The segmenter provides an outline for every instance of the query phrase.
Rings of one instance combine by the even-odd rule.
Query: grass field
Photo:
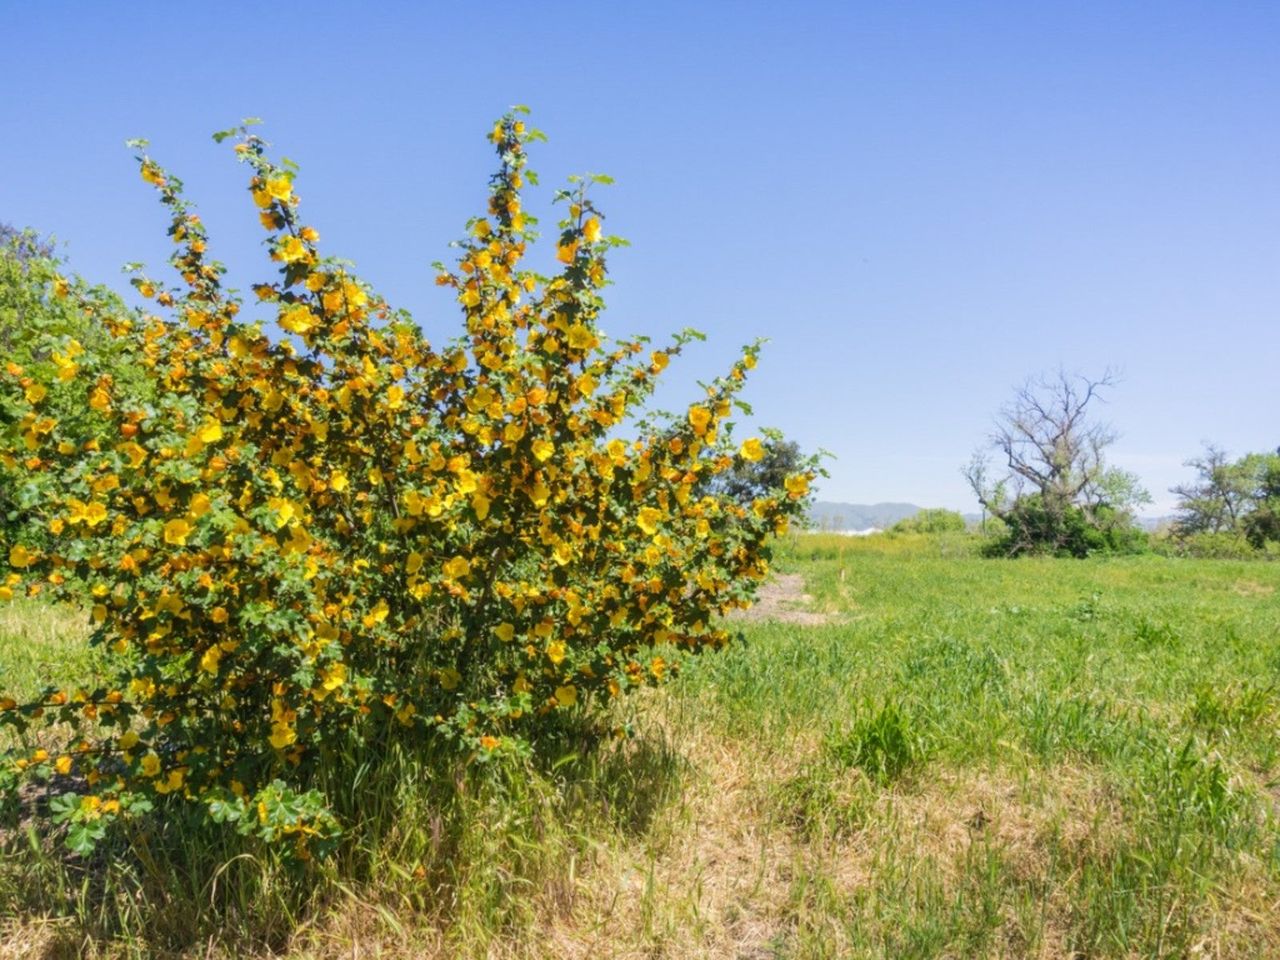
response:
[[[416,872],[404,844],[358,883],[331,885],[322,909],[289,918],[289,933],[262,940],[297,956],[429,956],[645,958],[1006,957],[1280,957],[1280,564],[1139,557],[1081,560],[979,560],[964,539],[806,536],[783,543],[778,564],[805,596],[777,597],[761,615],[740,621],[744,641],[626,708],[637,735],[621,747],[569,750],[555,762],[430,817],[466,815],[469,824]],[[138,930],[115,941],[84,938],[92,884],[32,898],[18,888],[36,881],[56,889],[30,844],[10,837],[0,871],[0,918],[9,913],[1,955],[143,954],[157,949]],[[31,689],[50,673],[84,676],[95,669],[80,647],[77,617],[21,604],[0,619],[0,686]],[[217,945],[216,925],[186,950],[192,956],[255,952],[255,945]]]

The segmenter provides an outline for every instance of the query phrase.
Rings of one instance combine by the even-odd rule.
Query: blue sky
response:
[[[212,248],[242,287],[269,274],[242,167],[208,135],[250,114],[267,120],[262,134],[303,167],[297,190],[328,251],[347,257],[395,304],[409,308],[437,341],[454,333],[456,316],[428,268],[483,204],[491,158],[483,134],[508,104],[527,103],[550,140],[533,157],[544,187],[529,203],[545,214],[552,186],[572,172],[607,172],[618,179],[602,199],[610,229],[634,244],[615,255],[606,330],[620,335],[702,328],[710,339],[670,368],[665,401],[675,407],[756,336],[771,339],[748,393],[759,421],[836,455],[820,496],[851,501],[901,500],[973,509],[959,469],[990,428],[993,414],[1026,375],[1063,366],[1087,372],[1119,367],[1125,377],[1103,412],[1122,434],[1111,460],[1144,478],[1161,514],[1203,439],[1239,453],[1280,444],[1280,5],[1269,3],[1019,3],[237,4],[39,3],[2,2],[6,93],[0,104],[0,219],[56,234],[73,267],[92,279],[121,284],[120,264],[141,259],[159,270],[168,251],[163,219],[122,142],[145,135],[154,156],[181,176],[212,232]]]

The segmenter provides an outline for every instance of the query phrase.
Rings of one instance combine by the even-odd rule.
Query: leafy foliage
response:
[[[0,719],[22,734],[51,722],[71,729],[60,756],[13,750],[3,764],[18,778],[83,777],[90,791],[56,808],[66,822],[96,824],[151,804],[190,801],[218,823],[271,843],[287,841],[302,859],[330,848],[340,829],[324,789],[340,759],[422,744],[480,763],[504,754],[526,755],[547,731],[637,688],[672,678],[686,656],[729,642],[716,616],[749,603],[768,566],[768,540],[803,512],[815,467],[804,460],[745,502],[721,493],[716,478],[771,456],[777,440],[731,440],[730,410],[759,351],[754,345],[679,418],[643,412],[655,380],[691,335],[651,351],[642,339],[608,341],[598,328],[610,238],[588,189],[603,178],[579,179],[555,197],[568,208],[554,235],[560,274],[545,278],[522,266],[534,223],[523,207],[527,144],[540,136],[512,112],[489,134],[500,158],[485,216],[472,219],[456,265],[435,277],[463,311],[464,333],[438,348],[338,260],[321,256],[318,232],[301,221],[294,164],[270,160],[264,142],[246,127],[216,135],[234,139],[279,277],[253,289],[271,324],[245,319],[177,178],[140,151],[140,172],[168,209],[179,286],[169,288],[137,269],[132,283],[159,311],[134,317],[109,298],[55,280],[52,294],[140,361],[156,391],[147,397],[125,390],[109,369],[109,357],[56,326],[40,333],[49,362],[11,363],[0,383],[0,450],[23,484],[27,525],[6,535],[4,596],[65,593],[79,582],[93,595],[94,643],[110,651],[116,681],[97,690],[48,688],[34,701],[0,700]],[[92,422],[66,414],[87,390]],[[81,827],[75,843],[88,843],[98,831]]]
[[[1058,505],[1038,494],[1030,494],[1019,498],[1000,517],[1004,525],[1002,531],[986,545],[983,551],[992,556],[1013,556],[1040,553],[1081,558],[1097,552],[1131,553],[1142,550],[1146,543],[1146,534],[1130,522],[1130,518],[1104,503],[1095,505],[1090,511],[1074,505]]]
[[[64,435],[104,442],[109,419],[101,412],[108,388],[139,401],[153,393],[149,376],[131,341],[112,337],[95,319],[98,314],[128,315],[121,300],[105,288],[91,286],[77,278],[64,276],[51,242],[30,231],[20,231],[0,223],[0,354],[6,358],[7,374],[31,379],[24,391],[37,398],[42,416],[30,425],[31,443],[24,443],[24,451],[10,450],[0,457],[0,527],[11,540],[27,515],[38,506],[39,491],[21,462],[35,447],[35,437],[45,437],[60,423]],[[95,357],[96,379],[81,374],[84,354]],[[44,384],[57,383],[52,392]]]
[[[1192,482],[1174,487],[1171,491],[1179,496],[1178,513],[1174,533],[1185,544],[1196,539],[1198,551],[1218,549],[1235,539],[1242,540],[1254,549],[1263,549],[1270,543],[1280,544],[1280,451],[1264,454],[1250,453],[1232,462],[1221,448],[1207,443],[1203,456],[1187,461],[1186,465],[1195,469],[1197,478]]]

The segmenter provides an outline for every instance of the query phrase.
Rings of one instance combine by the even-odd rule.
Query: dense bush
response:
[[[293,166],[270,161],[263,141],[243,127],[233,135],[279,276],[253,288],[269,323],[244,318],[177,179],[141,153],[140,172],[169,209],[180,289],[138,273],[133,284],[158,310],[137,315],[50,276],[47,293],[128,347],[157,387],[153,397],[122,390],[105,357],[57,328],[42,332],[49,363],[11,363],[0,381],[0,436],[7,468],[20,474],[28,524],[4,535],[5,595],[62,595],[76,582],[93,595],[94,643],[109,653],[115,681],[94,691],[50,688],[34,703],[0,700],[0,719],[24,733],[33,725],[67,724],[62,751],[12,750],[1,768],[10,783],[70,774],[87,784],[55,804],[76,847],[89,847],[113,818],[160,803],[191,802],[213,819],[270,842],[286,837],[302,858],[326,847],[339,830],[322,787],[342,762],[365,763],[393,744],[446,744],[475,761],[534,750],[544,730],[677,672],[684,657],[728,642],[716,615],[749,603],[768,562],[768,540],[803,512],[814,465],[806,459],[743,502],[719,493],[715,479],[745,462],[768,460],[774,440],[731,441],[730,408],[757,356],[754,345],[679,418],[642,412],[655,381],[687,338],[651,351],[642,339],[607,341],[597,325],[610,245],[585,180],[555,195],[568,208],[555,236],[559,275],[544,278],[522,266],[534,222],[522,205],[527,143],[536,135],[513,113],[491,131],[501,164],[491,179],[487,215],[472,220],[455,270],[440,269],[435,282],[455,297],[464,317],[464,334],[438,348],[337,260],[321,256],[318,232],[301,221]],[[90,420],[68,414],[86,391]]]
[[[1127,512],[1117,511],[1103,503],[1087,510],[1078,506],[1047,503],[1038,493],[1020,497],[1002,516],[1005,530],[988,541],[983,551],[993,556],[1014,556],[1038,554],[1080,558],[1099,552],[1122,553],[1141,552],[1148,545],[1145,532],[1133,526]]]
[[[1260,547],[1253,545],[1242,533],[1225,531],[1215,532],[1208,531],[1188,534],[1176,532],[1152,537],[1150,542],[1153,550],[1163,555],[1200,558],[1249,560],[1280,556],[1280,543],[1264,544]]]
[[[959,512],[945,509],[923,509],[911,517],[899,521],[890,528],[891,533],[915,533],[934,534],[962,532],[967,528],[964,518]]]

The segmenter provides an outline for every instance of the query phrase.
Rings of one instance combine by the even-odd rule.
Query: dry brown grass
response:
[[[1232,588],[1235,593],[1241,596],[1250,597],[1262,597],[1269,596],[1274,592],[1275,587],[1271,585],[1261,583],[1255,580],[1239,580],[1234,583]]]

